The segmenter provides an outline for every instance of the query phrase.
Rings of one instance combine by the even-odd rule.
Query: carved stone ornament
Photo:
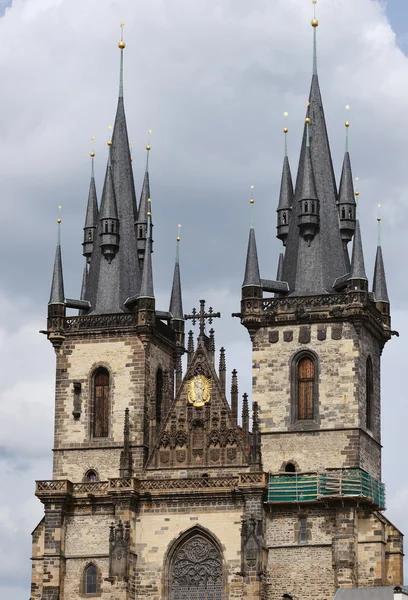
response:
[[[219,460],[220,456],[220,449],[216,448],[211,448],[209,451],[210,460],[213,462],[217,462]]]
[[[160,452],[160,459],[161,463],[165,464],[169,462],[170,456],[170,452],[166,450]]]
[[[176,450],[176,458],[177,462],[181,463],[185,461],[186,459],[186,451],[184,450]]]
[[[211,380],[206,377],[202,374],[197,374],[187,382],[188,400],[189,403],[196,407],[201,407],[210,400],[211,396]]]
[[[311,333],[310,326],[301,326],[299,332],[299,343],[306,344],[310,343],[311,335]]]
[[[323,341],[325,340],[327,336],[327,332],[326,327],[319,327],[317,333],[317,338],[319,341]]]
[[[342,337],[342,324],[338,324],[340,325],[334,325],[332,328],[331,332],[331,336],[333,340],[340,340]]]
[[[269,342],[272,343],[277,343],[279,340],[279,332],[278,330],[274,330],[274,331],[269,332]]]
[[[293,340],[293,331],[289,330],[284,332],[284,341],[287,342],[292,342]]]

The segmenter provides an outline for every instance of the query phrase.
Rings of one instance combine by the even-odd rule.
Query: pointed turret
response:
[[[281,184],[279,202],[277,212],[277,237],[282,241],[283,245],[286,245],[286,241],[288,236],[290,216],[293,203],[294,193],[291,173],[288,156],[287,155],[287,136],[288,130],[285,126],[284,130],[285,136],[285,153],[282,172]]]
[[[48,307],[48,319],[47,323],[48,337],[56,350],[57,350],[64,340],[64,335],[63,333],[66,310],[64,290],[62,262],[61,252],[60,229],[61,219],[58,217],[58,228],[57,243],[54,264],[50,296]]]
[[[180,233],[180,224],[177,238],[176,255],[172,287],[169,310],[171,317],[171,325],[174,331],[176,332],[177,340],[180,346],[184,347],[184,316],[182,302],[181,281],[180,274],[179,255]]]
[[[150,140],[146,146],[147,157],[146,155],[146,166],[140,200],[136,224],[138,257],[140,269],[143,269],[143,262],[146,250],[146,243],[148,231],[147,230],[147,223],[148,219],[147,215],[150,196],[149,164],[149,156],[151,147]],[[150,218],[150,229],[151,247],[153,246],[152,233],[153,224]]]
[[[52,281],[51,288],[50,297],[48,305],[56,305],[57,304],[64,305],[65,303],[64,287],[63,278],[62,259],[61,252],[60,229],[61,220],[59,217],[58,221],[58,226],[57,243],[54,264]]]
[[[139,315],[138,319],[140,324],[153,324],[155,315],[155,301],[153,283],[152,254],[151,249],[150,226],[150,222],[151,210],[150,212],[150,205],[147,213],[148,221],[148,236],[146,242],[146,251],[143,266],[142,281],[139,296],[137,300],[137,308]]]
[[[94,249],[94,245],[99,216],[98,213],[98,207],[96,189],[94,175],[94,159],[95,153],[92,151],[90,155],[92,160],[91,177],[88,200],[84,230],[83,254],[87,259],[89,263]]]
[[[110,263],[117,253],[119,248],[119,223],[117,206],[113,181],[110,154],[109,156],[102,197],[100,215],[100,245],[102,253],[106,260]]]
[[[248,242],[247,255],[244,279],[242,287],[257,287],[261,288],[261,282],[258,259],[254,227],[253,211],[254,201],[252,196],[250,201],[251,211],[251,223]],[[254,189],[252,185],[250,189]]]
[[[382,313],[383,323],[389,328],[391,327],[390,304],[387,287],[381,242],[381,218],[380,213],[377,219],[378,223],[378,242],[375,262],[373,282],[373,294],[377,309]]]
[[[346,122],[346,149],[344,157],[341,177],[338,198],[338,208],[340,224],[341,237],[346,250],[348,242],[350,242],[354,233],[356,226],[356,205],[354,192],[353,179],[351,167],[350,157],[348,149],[348,134],[349,122]]]
[[[367,291],[368,287],[368,282],[365,270],[364,257],[359,220],[357,219],[355,223],[355,230],[351,263],[350,282],[352,289],[361,289]]]
[[[298,225],[301,233],[303,237],[309,245],[315,236],[319,228],[319,202],[316,190],[315,179],[313,170],[310,146],[309,132],[310,118],[306,117],[306,142],[305,153],[302,172],[302,182],[299,200]]]
[[[283,280],[288,282],[290,294],[299,296],[332,293],[335,280],[345,275],[348,271],[345,260],[343,246],[340,233],[337,203],[337,191],[317,71],[316,44],[316,29],[319,22],[314,18],[312,22],[314,30],[313,72],[296,184],[295,194],[287,239],[283,272]],[[307,201],[307,216],[303,216],[302,210],[306,208]]]

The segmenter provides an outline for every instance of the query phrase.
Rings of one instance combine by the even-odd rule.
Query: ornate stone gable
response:
[[[204,339],[200,338],[196,349],[176,398],[158,435],[156,443],[146,465],[146,469],[183,469],[191,467],[224,467],[249,466],[249,458],[243,447],[241,429],[236,426],[227,400],[214,367],[213,353],[206,348]]]

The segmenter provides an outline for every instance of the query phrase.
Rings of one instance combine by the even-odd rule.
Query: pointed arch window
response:
[[[372,430],[373,422],[373,369],[371,357],[368,357],[366,363],[366,425],[367,429]]]
[[[95,564],[91,563],[85,568],[84,574],[83,585],[83,591],[85,596],[94,596],[98,595],[98,570]]]
[[[163,411],[163,372],[161,368],[158,368],[156,375],[156,427],[160,427],[162,421]]]
[[[296,356],[293,362],[293,389],[293,394],[292,398],[293,406],[293,416],[295,422],[303,422],[316,420],[318,408],[318,368],[316,356],[310,352],[303,352]]]
[[[217,546],[211,539],[200,532],[192,532],[192,534],[182,541],[171,556],[168,570],[169,580],[168,584],[169,592],[169,600],[223,600],[223,583],[222,556]]]
[[[93,408],[92,431],[93,437],[98,438],[108,437],[109,433],[110,394],[110,378],[107,369],[103,368],[96,369],[93,379]]]

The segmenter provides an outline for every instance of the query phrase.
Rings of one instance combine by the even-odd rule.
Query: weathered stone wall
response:
[[[263,465],[265,470],[280,471],[284,463],[291,460],[295,461],[301,471],[360,466],[378,478],[380,477],[380,446],[373,439],[379,440],[380,416],[380,357],[379,344],[371,333],[362,326],[358,334],[353,325],[348,323],[331,323],[327,324],[297,325],[263,328],[256,333],[253,344],[253,399],[259,404]],[[293,372],[293,358],[302,350],[308,350],[316,355],[318,368],[318,409],[314,423],[296,422],[294,418],[295,390]],[[374,421],[373,432],[360,437],[359,428],[365,429],[366,419],[366,363],[368,355],[372,358],[374,381],[373,408]]]
[[[135,473],[141,471],[146,454],[146,398],[154,398],[155,390],[155,383],[150,381],[150,377],[154,378],[159,365],[169,373],[169,389],[173,390],[173,375],[174,371],[173,358],[168,348],[162,343],[148,342],[148,361],[145,346],[136,335],[110,336],[101,334],[98,338],[88,335],[87,337],[67,338],[57,356],[54,469],[54,478],[67,478],[73,481],[82,481],[85,473],[90,468],[95,469],[101,479],[119,476],[119,462],[123,441],[124,412],[128,406],[130,410],[130,437]],[[110,428],[108,438],[92,439],[91,430],[92,375],[99,366],[105,366],[110,371]],[[74,382],[81,383],[80,404],[80,416],[75,420],[72,414],[74,407]]]

